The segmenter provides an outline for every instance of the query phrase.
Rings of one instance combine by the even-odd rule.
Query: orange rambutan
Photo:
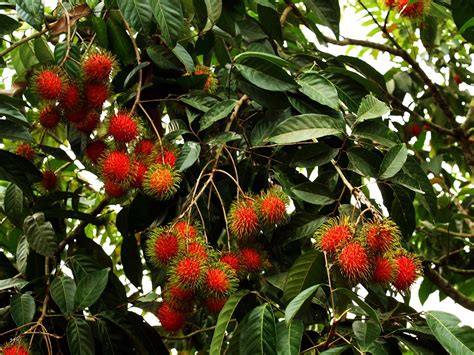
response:
[[[57,184],[58,180],[56,173],[52,170],[46,170],[42,173],[43,175],[41,183],[45,190],[49,191],[55,188]]]
[[[74,110],[79,106],[80,100],[80,92],[79,88],[77,84],[73,82],[68,82],[70,83],[65,84],[62,94],[59,101],[61,108],[65,110],[66,111],[70,110]]]
[[[191,241],[196,239],[198,235],[198,229],[192,224],[184,220],[180,220],[176,222],[174,226],[174,230],[176,231],[176,235],[183,240],[191,240]]]
[[[386,7],[391,8],[395,6],[396,4],[396,0],[385,0],[385,5]]]
[[[45,100],[56,100],[61,96],[63,84],[63,80],[59,74],[56,70],[48,69],[44,69],[36,73],[35,78],[35,87],[36,91],[41,98]]]
[[[126,191],[120,184],[111,180],[105,178],[104,185],[105,192],[109,197],[114,198],[119,198],[125,195]]]
[[[61,116],[56,106],[52,105],[47,105],[42,108],[39,113],[39,121],[42,127],[49,129],[55,127],[58,123],[60,120]]]
[[[115,64],[115,60],[110,54],[106,53],[93,53],[86,58],[83,63],[83,70],[86,77],[89,80],[101,81],[109,79],[111,73]]]
[[[315,238],[317,242],[319,249],[325,252],[330,253],[335,253],[338,247],[344,242],[352,238],[353,234],[349,224],[348,219],[343,217],[339,219],[329,219],[315,234]]]
[[[196,256],[202,260],[206,260],[209,256],[209,252],[205,245],[202,242],[198,241],[193,241],[187,244],[187,253],[190,255]]]
[[[150,239],[148,239],[147,244],[147,254],[152,260],[155,264],[163,266],[166,265],[174,258],[178,255],[182,247],[178,239],[174,233],[168,229],[162,228],[157,228],[152,231]]]
[[[210,68],[206,66],[199,65],[195,67],[193,74],[194,75],[207,75],[207,78],[204,84],[202,89],[207,92],[214,92],[217,86],[218,82],[218,81],[213,72]]]
[[[165,200],[171,198],[176,192],[178,187],[181,180],[180,174],[175,170],[169,166],[165,165],[155,164],[149,168],[148,172],[146,173],[143,185],[144,187],[144,191],[150,196],[160,200]]]
[[[237,285],[237,280],[235,272],[231,269],[228,265],[221,262],[217,262],[209,267],[206,271],[205,280],[206,291],[212,294],[219,294],[219,295],[232,293],[235,289]]]
[[[409,289],[411,285],[413,285],[417,278],[420,276],[421,270],[419,261],[414,254],[411,254],[405,251],[400,251],[395,254],[394,259],[395,264],[396,268],[396,273],[395,278],[392,283],[398,290],[403,291]]]
[[[85,155],[93,164],[97,164],[107,150],[107,144],[102,140],[96,140],[88,143],[85,149]]]
[[[286,207],[289,201],[288,197],[278,188],[273,188],[266,192],[262,194],[260,198],[256,202],[256,208],[261,221],[268,226],[274,226],[286,222],[288,216],[286,211]]]
[[[65,110],[64,112],[64,116],[66,120],[72,123],[77,123],[84,121],[88,113],[88,110],[81,106],[80,106],[75,109],[69,110]]]
[[[382,256],[376,256],[372,261],[372,280],[377,283],[386,284],[392,281],[395,274],[395,270],[393,262],[389,258]]]
[[[132,171],[130,158],[126,152],[115,150],[116,151],[111,151],[105,154],[101,161],[101,166],[103,175],[107,178],[115,182],[123,182],[128,180],[131,176]]]
[[[29,353],[28,349],[25,344],[17,343],[15,344],[11,344],[7,345],[0,349],[0,353],[4,355],[28,355]]]
[[[254,205],[253,200],[246,196],[239,201],[236,201],[231,205],[228,218],[230,231],[240,239],[247,239],[253,237],[259,233],[260,229],[259,219]]]
[[[120,111],[110,116],[108,123],[108,132],[114,139],[116,141],[120,143],[128,143],[134,140],[138,137],[140,131],[139,126],[136,120],[133,116],[128,113],[124,111]]]
[[[106,100],[110,96],[110,92],[109,87],[107,84],[99,82],[89,82],[84,85],[84,91],[85,101],[89,108],[101,109]]]
[[[349,280],[354,281],[359,281],[364,280],[368,277],[370,270],[369,259],[366,251],[364,247],[358,242],[353,241],[348,243],[342,248],[340,252],[337,256],[337,261],[341,271]]]
[[[398,244],[399,240],[399,233],[398,228],[391,220],[386,220],[382,222],[375,221],[368,223],[364,225],[362,234],[366,239],[367,246],[372,252],[382,254],[394,248],[394,246]]]
[[[34,160],[35,152],[33,148],[30,144],[26,143],[20,143],[16,148],[16,154],[30,161]]]
[[[184,325],[186,317],[184,313],[173,308],[169,303],[163,302],[159,308],[157,314],[157,316],[161,324],[164,329],[170,332],[174,332],[180,330]]]

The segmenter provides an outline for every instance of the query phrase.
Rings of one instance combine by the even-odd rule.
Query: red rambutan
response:
[[[148,195],[160,200],[170,199],[176,192],[179,184],[181,180],[179,173],[168,165],[160,165],[156,164],[151,166],[145,176],[144,184],[144,190]]]
[[[234,270],[236,274],[238,274],[240,270],[240,260],[238,256],[236,254],[232,253],[228,252],[230,253],[223,254],[220,258],[220,262],[227,264],[230,268]]]
[[[103,83],[97,82],[89,82],[84,85],[84,90],[85,100],[87,105],[92,108],[101,109],[105,101],[106,101],[110,94],[108,85]]]
[[[59,98],[62,92],[63,81],[60,76],[56,71],[49,69],[44,69],[36,74],[35,78],[36,90],[40,97],[45,100],[54,100]]]
[[[54,171],[50,170],[45,170],[43,173],[43,177],[41,183],[45,190],[49,191],[55,188],[57,184],[57,180],[58,180],[57,176]]]
[[[458,85],[460,85],[463,81],[461,77],[460,78],[459,74],[455,73],[453,76],[453,81]]]
[[[111,180],[107,179],[104,182],[104,188],[107,195],[112,198],[119,198],[125,195],[126,191],[120,184]]]
[[[120,143],[128,143],[133,140],[137,138],[139,134],[139,126],[135,118],[133,118],[128,112],[121,111],[111,116],[108,122],[108,132],[114,139],[116,141]]]
[[[161,324],[164,329],[170,332],[174,332],[180,330],[184,326],[185,320],[185,314],[180,311],[173,309],[170,305],[166,303],[162,303],[162,304],[158,310],[157,316]]]
[[[428,1],[426,0],[419,0],[415,3],[409,4],[411,0],[398,0],[398,10],[401,16],[413,18],[419,17],[423,15],[425,8],[425,1]]]
[[[208,76],[206,81],[203,86],[203,90],[207,92],[212,92],[216,89],[218,82],[214,74],[210,68],[205,66],[199,65],[200,66],[196,66],[195,71],[192,73],[195,75],[206,75]]]
[[[264,224],[271,226],[285,222],[287,218],[286,207],[288,201],[288,197],[280,190],[276,188],[272,188],[272,189],[265,193],[257,200],[256,205],[259,217]]]
[[[196,227],[192,224],[191,224],[184,220],[179,220],[181,221],[176,222],[174,226],[174,230],[176,231],[176,235],[180,238],[184,240],[194,240],[196,239],[198,235],[198,231]]]
[[[350,242],[342,248],[338,256],[338,263],[340,267],[342,273],[351,280],[354,281],[362,280],[366,279],[369,274],[370,267],[369,264],[369,259],[366,251],[360,243],[356,242]]]
[[[340,219],[330,219],[315,233],[315,237],[317,241],[319,248],[323,251],[330,253],[335,253],[338,247],[345,241],[351,239],[353,234],[349,225],[347,218],[342,218]]]
[[[134,162],[133,174],[132,179],[131,186],[135,188],[140,188],[142,187],[146,172],[148,171],[148,166],[142,162],[138,160]]]
[[[42,108],[39,113],[39,121],[42,127],[47,128],[47,129],[52,128],[56,126],[60,120],[61,116],[60,113],[54,105],[49,105]]]
[[[184,289],[178,286],[173,285],[168,288],[168,295],[176,300],[183,301],[187,301],[191,299],[194,295],[194,290]]]
[[[209,256],[207,248],[199,241],[192,241],[194,242],[190,242],[187,246],[187,251],[189,255],[192,255],[197,257],[203,260],[206,260]]]
[[[107,144],[102,140],[96,140],[88,143],[85,149],[85,155],[92,163],[97,164],[105,152],[107,148]]]
[[[172,232],[162,228],[156,228],[152,233],[151,237],[147,243],[147,255],[149,255],[156,264],[161,265],[167,265],[171,260],[177,256],[181,248],[180,244],[178,239]]]
[[[372,261],[372,267],[373,271],[372,276],[372,280],[377,283],[386,284],[392,281],[395,274],[394,266],[390,259],[382,256],[376,256]]]
[[[260,228],[258,216],[254,206],[253,201],[249,198],[245,197],[239,201],[235,201],[231,206],[228,219],[229,221],[229,227],[230,231],[240,239],[247,239],[254,236],[259,232]]]
[[[23,157],[24,158],[31,161],[34,159],[35,153],[35,152],[31,145],[27,143],[20,143],[16,148],[16,154]]]
[[[262,257],[260,252],[255,249],[251,248],[243,248],[240,252],[240,262],[244,269],[249,272],[256,272],[261,270],[263,266],[263,262]]]
[[[152,155],[154,151],[155,145],[155,143],[150,139],[142,139],[141,141],[137,142],[135,146],[134,151],[135,154],[140,157],[148,157]]]
[[[97,127],[100,121],[100,116],[97,112],[93,111],[89,111],[83,119],[83,120],[75,124],[75,127],[81,132],[85,134],[90,135]]]
[[[382,222],[374,222],[364,225],[363,230],[363,235],[365,235],[368,248],[373,252],[382,254],[392,249],[397,242],[398,244],[399,235],[397,226],[393,222],[386,220]]]
[[[69,110],[65,110],[64,112],[64,116],[66,120],[72,123],[77,123],[84,121],[88,113],[86,109],[82,107],[78,107],[77,109]]]
[[[27,355],[30,353],[29,352],[26,346],[22,344],[10,344],[0,349],[0,353],[4,355]]]
[[[101,165],[103,174],[106,178],[116,182],[121,182],[125,181],[129,179],[131,174],[131,164],[129,156],[125,152],[119,151],[112,151],[107,154],[101,160]]]
[[[176,166],[177,156],[176,151],[172,149],[166,148],[161,149],[158,149],[158,153],[156,157],[155,162],[158,164],[166,164],[170,166],[170,167],[174,167]]]
[[[208,297],[204,301],[209,311],[213,313],[218,313],[221,311],[228,299],[227,297],[217,298],[212,297]]]
[[[395,4],[395,0],[385,0],[385,6],[389,8],[392,8]]]
[[[108,54],[102,53],[93,53],[87,57],[84,61],[83,66],[83,70],[86,77],[91,80],[95,80],[100,81],[108,79],[111,73],[114,66],[114,60],[112,56]]]
[[[208,291],[212,293],[218,293],[222,294],[227,292],[229,289],[229,280],[226,272],[218,268],[208,268],[205,279],[206,286]]]
[[[397,289],[402,291],[409,289],[411,285],[415,282],[418,277],[420,273],[420,269],[419,262],[414,255],[410,254],[406,252],[400,252],[394,259],[396,267],[396,275],[393,284]]]
[[[205,266],[202,261],[194,256],[185,256],[176,262],[174,266],[171,270],[171,273],[173,282],[187,289],[191,288],[196,288],[202,282],[205,271]]]
[[[79,88],[76,83],[72,82],[66,84],[62,93],[60,100],[60,106],[65,110],[73,110],[77,108],[79,104],[80,100],[80,93]]]

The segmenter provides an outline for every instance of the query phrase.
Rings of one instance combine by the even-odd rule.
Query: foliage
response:
[[[469,254],[473,238],[472,187],[474,101],[467,86],[473,84],[474,4],[464,0],[415,0],[401,6],[398,1],[278,0],[177,0],[59,1],[56,9],[45,6],[41,0],[11,0],[0,3],[0,62],[2,77],[0,100],[0,214],[0,343],[28,344],[31,353],[113,354],[118,353],[163,354],[174,348],[183,351],[274,354],[320,353],[473,353],[472,328],[459,326],[459,319],[445,312],[419,312],[409,306],[410,290],[401,292],[362,280],[347,280],[329,257],[315,248],[315,234],[329,217],[347,218],[357,227],[386,215],[401,232],[400,246],[421,258],[424,274],[418,295],[422,303],[438,290],[440,299],[448,297],[474,312],[474,263]],[[198,221],[200,240],[213,259],[231,250],[251,249],[260,253],[259,266],[239,272],[238,286],[218,314],[190,302],[182,329],[174,334],[149,324],[166,294],[168,279],[178,279],[174,261],[168,268],[156,261],[147,246],[160,228],[172,227],[178,219]],[[61,80],[79,84],[87,104],[98,101],[92,127],[84,125],[85,114],[74,122],[63,109],[61,122],[47,128],[38,119],[46,104],[61,102],[43,100],[45,92],[34,85],[43,69],[52,70]],[[169,180],[156,175],[156,166],[143,176],[143,189],[128,170],[123,173],[125,159],[106,169],[100,152],[94,161],[86,149],[91,140],[104,139],[107,151],[122,150],[134,158],[139,157],[135,127],[141,138],[152,139],[157,161],[142,160],[165,168]],[[261,199],[276,190],[290,213],[276,222],[245,230],[254,217],[247,215],[244,224],[236,222],[239,201],[255,201],[259,221],[265,221]],[[112,75],[109,80],[86,77],[83,62],[95,53],[110,53]],[[366,40],[341,37],[340,19],[350,9],[370,31]],[[110,116],[121,110],[136,124],[122,142],[110,137]],[[365,56],[389,62],[391,69],[382,75],[364,60]],[[326,50],[328,45],[349,46],[347,55],[332,55]],[[52,170],[58,178],[52,185],[44,182],[43,172]],[[422,4],[423,11],[408,16],[408,7]],[[178,244],[177,257],[188,247]],[[205,295],[206,282],[196,282]],[[103,107],[99,93],[109,98]]]

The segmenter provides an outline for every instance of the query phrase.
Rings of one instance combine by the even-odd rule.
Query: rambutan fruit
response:
[[[18,343],[16,344],[11,344],[7,345],[0,349],[0,353],[4,355],[28,355],[29,353],[28,348],[23,344]]]
[[[55,188],[57,184],[58,180],[56,173],[52,170],[46,170],[42,173],[43,177],[41,183],[45,190],[49,191]]]
[[[348,218],[343,217],[339,219],[329,219],[315,234],[315,238],[317,242],[319,249],[325,252],[330,253],[335,253],[338,247],[344,242],[352,238],[353,234],[352,230],[349,223]]]
[[[218,81],[213,72],[209,67],[199,65],[195,67],[195,72],[194,70],[193,75],[207,75],[207,79],[203,86],[203,90],[210,93],[214,92],[217,87],[218,83]]]
[[[82,121],[76,123],[75,126],[77,130],[85,134],[90,135],[97,127],[100,121],[100,115],[95,111],[89,111],[83,119]]]
[[[262,194],[260,198],[256,202],[256,209],[261,220],[264,225],[270,226],[274,226],[278,224],[282,224],[286,221],[288,216],[286,211],[286,207],[289,201],[288,196],[285,195],[281,190],[276,188],[273,188],[266,192]]]
[[[260,271],[263,267],[263,259],[261,254],[258,250],[251,248],[244,248],[240,250],[240,263],[245,271],[250,272],[256,272]]]
[[[59,101],[61,108],[66,111],[78,109],[77,108],[80,102],[80,92],[79,88],[77,84],[73,82],[68,82],[70,83],[65,84],[62,94]]]
[[[179,184],[181,180],[180,174],[174,169],[167,165],[162,165],[156,164],[151,166],[145,176],[145,179],[143,185],[145,193],[154,198],[161,200],[165,200],[171,198],[176,192],[178,188]]]
[[[419,0],[415,3],[409,4],[411,0],[398,0],[398,10],[401,16],[412,18],[414,18],[421,17],[425,11],[426,5],[428,5],[429,0]]]
[[[400,251],[395,253],[394,260],[396,267],[396,273],[394,281],[392,283],[398,290],[403,291],[409,289],[420,275],[421,272],[420,263],[416,256],[405,251]]]
[[[88,80],[101,81],[109,79],[115,64],[115,60],[110,54],[106,53],[93,53],[86,57],[83,63],[83,71],[85,75]]]
[[[111,180],[107,179],[104,182],[104,186],[105,192],[109,197],[114,198],[119,198],[125,195],[126,191],[120,184]]]
[[[85,155],[93,164],[97,164],[107,150],[107,144],[102,140],[96,140],[88,143],[85,149]]]
[[[370,271],[370,268],[368,255],[364,247],[358,242],[353,241],[348,243],[342,248],[340,252],[337,256],[337,261],[341,271],[349,280],[354,281],[359,281],[367,279]]]
[[[186,240],[191,241],[196,239],[198,235],[198,230],[195,225],[191,224],[184,220],[178,220],[174,225],[174,229],[176,233],[177,236],[183,240]]]
[[[187,301],[192,299],[194,295],[194,291],[189,289],[184,289],[180,287],[175,285],[171,285],[167,290],[170,297],[171,297],[176,300],[183,301]]]
[[[399,241],[399,233],[398,228],[391,220],[386,220],[382,222],[373,221],[364,225],[362,234],[366,239],[367,246],[371,251],[375,253],[382,254],[394,248],[394,247]]]
[[[396,0],[385,0],[385,5],[386,7],[391,8],[395,6],[396,4]]]
[[[30,161],[34,160],[35,152],[33,148],[30,144],[26,143],[20,143],[16,148],[16,154]]]
[[[35,79],[34,77],[35,85],[35,89],[38,94],[42,99],[47,100],[56,100],[61,96],[62,92],[63,85],[63,81],[58,71],[51,69],[43,69],[35,74]]]
[[[155,144],[153,140],[149,139],[143,139],[136,143],[136,144],[134,148],[134,154],[141,158],[145,158],[151,156],[153,153],[155,148]]]
[[[190,255],[196,256],[202,260],[207,260],[209,256],[209,252],[204,243],[203,243],[199,241],[193,241],[187,244],[187,253]]]
[[[135,188],[140,188],[142,187],[145,176],[148,170],[148,165],[138,160],[133,163],[133,169],[131,186]]]
[[[108,132],[114,139],[116,141],[120,143],[128,143],[134,140],[138,137],[140,130],[139,125],[137,121],[133,116],[128,113],[124,111],[119,111],[111,116],[108,121]]]
[[[122,151],[115,150],[107,153],[105,155],[101,160],[101,166],[103,175],[108,179],[117,182],[123,182],[128,180],[131,176],[132,168],[130,159],[127,153]]]
[[[194,290],[190,289],[185,289],[179,286],[171,284],[172,285],[166,284],[164,288],[163,294],[163,298],[165,302],[171,305],[174,309],[182,311],[187,312],[191,311],[194,305],[194,298],[195,294]]]
[[[147,242],[147,254],[155,264],[162,266],[167,265],[171,260],[177,256],[182,248],[182,246],[180,242],[174,233],[168,229],[164,228],[155,228],[152,232],[150,237]]]
[[[162,147],[164,148],[158,149],[158,153],[155,159],[156,164],[165,164],[170,166],[171,167],[176,167],[177,155],[176,149],[171,148],[167,147]]]
[[[241,266],[241,262],[238,256],[231,252],[229,252],[222,255],[221,256],[219,260],[223,263],[227,264],[231,269],[233,269],[236,274],[238,274],[240,270]]]
[[[209,297],[204,300],[204,302],[209,311],[213,313],[218,313],[221,311],[228,299],[227,297],[217,297],[219,298],[213,297]]]
[[[201,285],[206,271],[206,266],[204,262],[198,258],[194,256],[184,256],[174,261],[172,266],[169,270],[171,282],[182,287],[186,289],[194,289]]]
[[[383,284],[387,284],[393,280],[395,273],[395,268],[393,262],[389,258],[382,256],[376,256],[372,261],[372,281]]]
[[[60,120],[61,116],[60,113],[57,108],[53,105],[47,105],[42,108],[39,113],[39,121],[41,125],[41,126],[48,129],[53,128],[57,125]]]
[[[157,314],[157,316],[161,324],[164,329],[170,332],[174,332],[180,330],[184,325],[186,317],[184,313],[173,308],[167,303],[163,302],[159,308]]]
[[[109,87],[107,84],[99,82],[89,82],[84,85],[84,91],[85,101],[89,108],[101,109],[106,100],[110,96],[110,92]]]
[[[459,74],[455,73],[453,76],[453,81],[458,85],[460,85],[463,81],[461,77],[460,78]]]
[[[237,283],[235,272],[226,264],[219,262],[209,267],[206,272],[205,279],[205,284],[207,292],[214,294],[227,294],[231,293],[235,290]]]
[[[258,216],[253,202],[251,198],[245,197],[240,200],[241,201],[236,201],[231,205],[228,217],[230,231],[240,239],[242,240],[251,238],[259,233],[260,227]]]
[[[77,109],[67,110],[64,111],[64,116],[66,119],[68,121],[76,124],[85,120],[88,113],[88,109],[87,111],[84,107],[78,107]]]

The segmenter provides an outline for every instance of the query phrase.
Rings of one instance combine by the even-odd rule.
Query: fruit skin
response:
[[[262,194],[255,204],[258,215],[263,224],[267,226],[273,227],[278,224],[284,224],[288,219],[288,215],[286,211],[286,208],[289,202],[288,196],[281,191],[282,190],[277,188],[273,188],[268,191]]]
[[[213,313],[218,313],[221,311],[228,299],[227,297],[216,298],[214,297],[209,297],[204,300],[204,302],[209,311]]]
[[[386,7],[391,8],[395,6],[396,4],[396,0],[385,0],[385,5]]]
[[[402,291],[409,289],[411,286],[421,274],[420,262],[419,261],[414,254],[409,253],[403,250],[399,250],[393,258],[396,266],[396,275],[392,283],[397,290]]]
[[[165,200],[171,198],[176,192],[181,181],[181,177],[179,173],[168,165],[153,164],[149,169],[145,176],[143,187],[146,194],[159,200]]]
[[[87,79],[92,80],[101,81],[109,79],[111,73],[114,68],[115,64],[114,57],[107,53],[93,53],[86,58],[83,63],[83,71]]]
[[[32,161],[33,160],[35,156],[35,152],[31,145],[27,143],[22,143],[18,145],[16,149],[16,154],[30,161]]]
[[[34,80],[35,84],[35,89],[38,94],[42,99],[47,100],[56,100],[61,96],[62,92],[63,85],[63,81],[58,71],[54,69],[44,69],[36,73]]]
[[[350,240],[353,236],[353,232],[347,217],[343,217],[338,219],[333,218],[328,220],[315,234],[315,239],[316,239],[318,248],[322,251],[329,253],[334,254],[341,245],[346,241]]]
[[[198,257],[185,255],[175,259],[172,264],[169,270],[170,280],[173,284],[177,285],[185,289],[196,289],[202,285],[206,271],[206,265]]]
[[[155,143],[150,139],[143,139],[136,143],[136,144],[134,148],[134,153],[140,158],[144,158],[148,157],[152,155],[155,149]]]
[[[183,248],[182,244],[173,232],[173,231],[168,228],[155,228],[152,232],[150,237],[147,242],[147,247],[146,251],[147,255],[151,258],[152,262],[159,266],[165,266],[169,264],[180,252]]]
[[[398,3],[398,10],[401,16],[412,18],[416,18],[422,16],[429,2],[429,0],[419,0],[415,3],[408,5],[410,1],[411,0],[399,0]]]
[[[202,260],[207,260],[209,257],[209,251],[205,243],[197,240],[187,244],[187,253],[190,255],[196,256]]]
[[[261,253],[255,249],[251,248],[243,248],[240,252],[240,262],[244,270],[248,272],[256,272],[260,271],[263,267],[263,259]]]
[[[191,240],[189,241],[195,240],[198,236],[199,232],[197,227],[192,223],[188,223],[187,221],[183,220],[178,220],[174,225],[174,229],[179,239],[180,237],[183,241],[187,240]]]
[[[60,113],[54,105],[47,105],[40,110],[39,115],[39,121],[42,127],[47,128],[47,129],[55,127],[59,122],[61,117]]]
[[[413,123],[408,126],[409,134],[412,137],[417,137],[422,133],[423,127],[421,124],[417,123]]]
[[[107,84],[94,82],[89,82],[84,85],[84,91],[85,101],[89,108],[101,109],[104,103],[110,95],[109,87]]]
[[[127,153],[120,151],[116,150],[107,152],[100,162],[102,170],[102,174],[108,179],[115,182],[124,182],[131,178],[131,162],[129,157]]]
[[[378,283],[384,284],[384,285],[389,283],[393,281],[395,274],[395,266],[393,260],[387,257],[381,256],[376,256],[372,261],[372,281]]]
[[[463,81],[461,77],[456,73],[453,76],[453,81],[458,85],[460,85]]]
[[[97,164],[103,156],[107,149],[107,144],[102,140],[96,140],[88,143],[85,149],[85,155],[93,164]]]
[[[43,173],[43,177],[41,183],[44,188],[48,191],[49,191],[55,188],[57,184],[57,180],[58,180],[57,176],[54,171],[50,170],[45,170]]]
[[[206,272],[205,279],[205,287],[207,292],[211,294],[218,295],[230,294],[235,291],[238,282],[235,273],[228,265],[221,262],[217,262],[209,267]]]
[[[400,235],[399,230],[395,223],[388,219],[381,222],[376,221],[369,223],[365,224],[362,231],[362,235],[366,237],[365,238],[367,246],[371,252],[381,254],[385,253],[393,249],[398,246]]]
[[[128,143],[134,140],[139,136],[140,130],[139,126],[136,119],[131,115],[127,112],[123,111],[119,111],[110,117],[108,123],[108,132],[114,139],[116,141],[120,143]]]
[[[104,188],[107,195],[112,198],[119,198],[125,195],[126,191],[120,184],[108,179],[107,178],[104,182]]]
[[[172,308],[172,306],[167,303],[163,302],[157,312],[157,316],[161,324],[164,329],[170,332],[174,332],[180,330],[184,325],[186,317],[184,313]]]
[[[61,96],[59,102],[62,109],[67,110],[72,110],[76,109],[79,105],[80,101],[80,92],[79,88],[77,84],[73,82],[70,82],[65,85]]]
[[[258,216],[252,199],[246,196],[240,199],[240,201],[236,201],[231,205],[228,217],[229,224],[229,228],[232,234],[234,234],[238,239],[243,240],[249,239],[253,237],[259,233],[260,229],[260,225]]]
[[[66,120],[72,123],[77,123],[75,124],[82,122],[86,117],[88,113],[88,110],[83,107],[78,107],[75,109],[69,110],[65,110],[64,112],[64,116]]]
[[[176,165],[177,157],[177,153],[176,149],[168,147],[164,147],[160,149],[158,149],[157,157],[156,155],[155,162],[158,164],[164,164],[169,165],[169,166],[174,168]]]
[[[138,160],[134,162],[133,172],[133,176],[132,179],[131,186],[135,188],[140,188],[142,187],[145,176],[148,170],[148,165],[147,165],[142,162]]]
[[[220,262],[227,264],[231,269],[233,269],[236,274],[238,274],[241,268],[241,262],[238,256],[234,253],[229,252],[220,256]]]
[[[81,132],[85,134],[90,135],[97,127],[100,121],[100,116],[97,112],[93,111],[89,111],[83,119],[83,120],[75,124],[75,127]]]
[[[359,281],[367,279],[370,271],[369,260],[368,254],[365,249],[360,243],[355,241],[351,241],[342,248],[337,256],[337,261],[341,271],[343,275],[347,277],[350,281]]]
[[[21,344],[9,344],[11,345],[7,345],[0,349],[1,354],[6,355],[28,355],[29,353],[28,349],[25,345]]]

